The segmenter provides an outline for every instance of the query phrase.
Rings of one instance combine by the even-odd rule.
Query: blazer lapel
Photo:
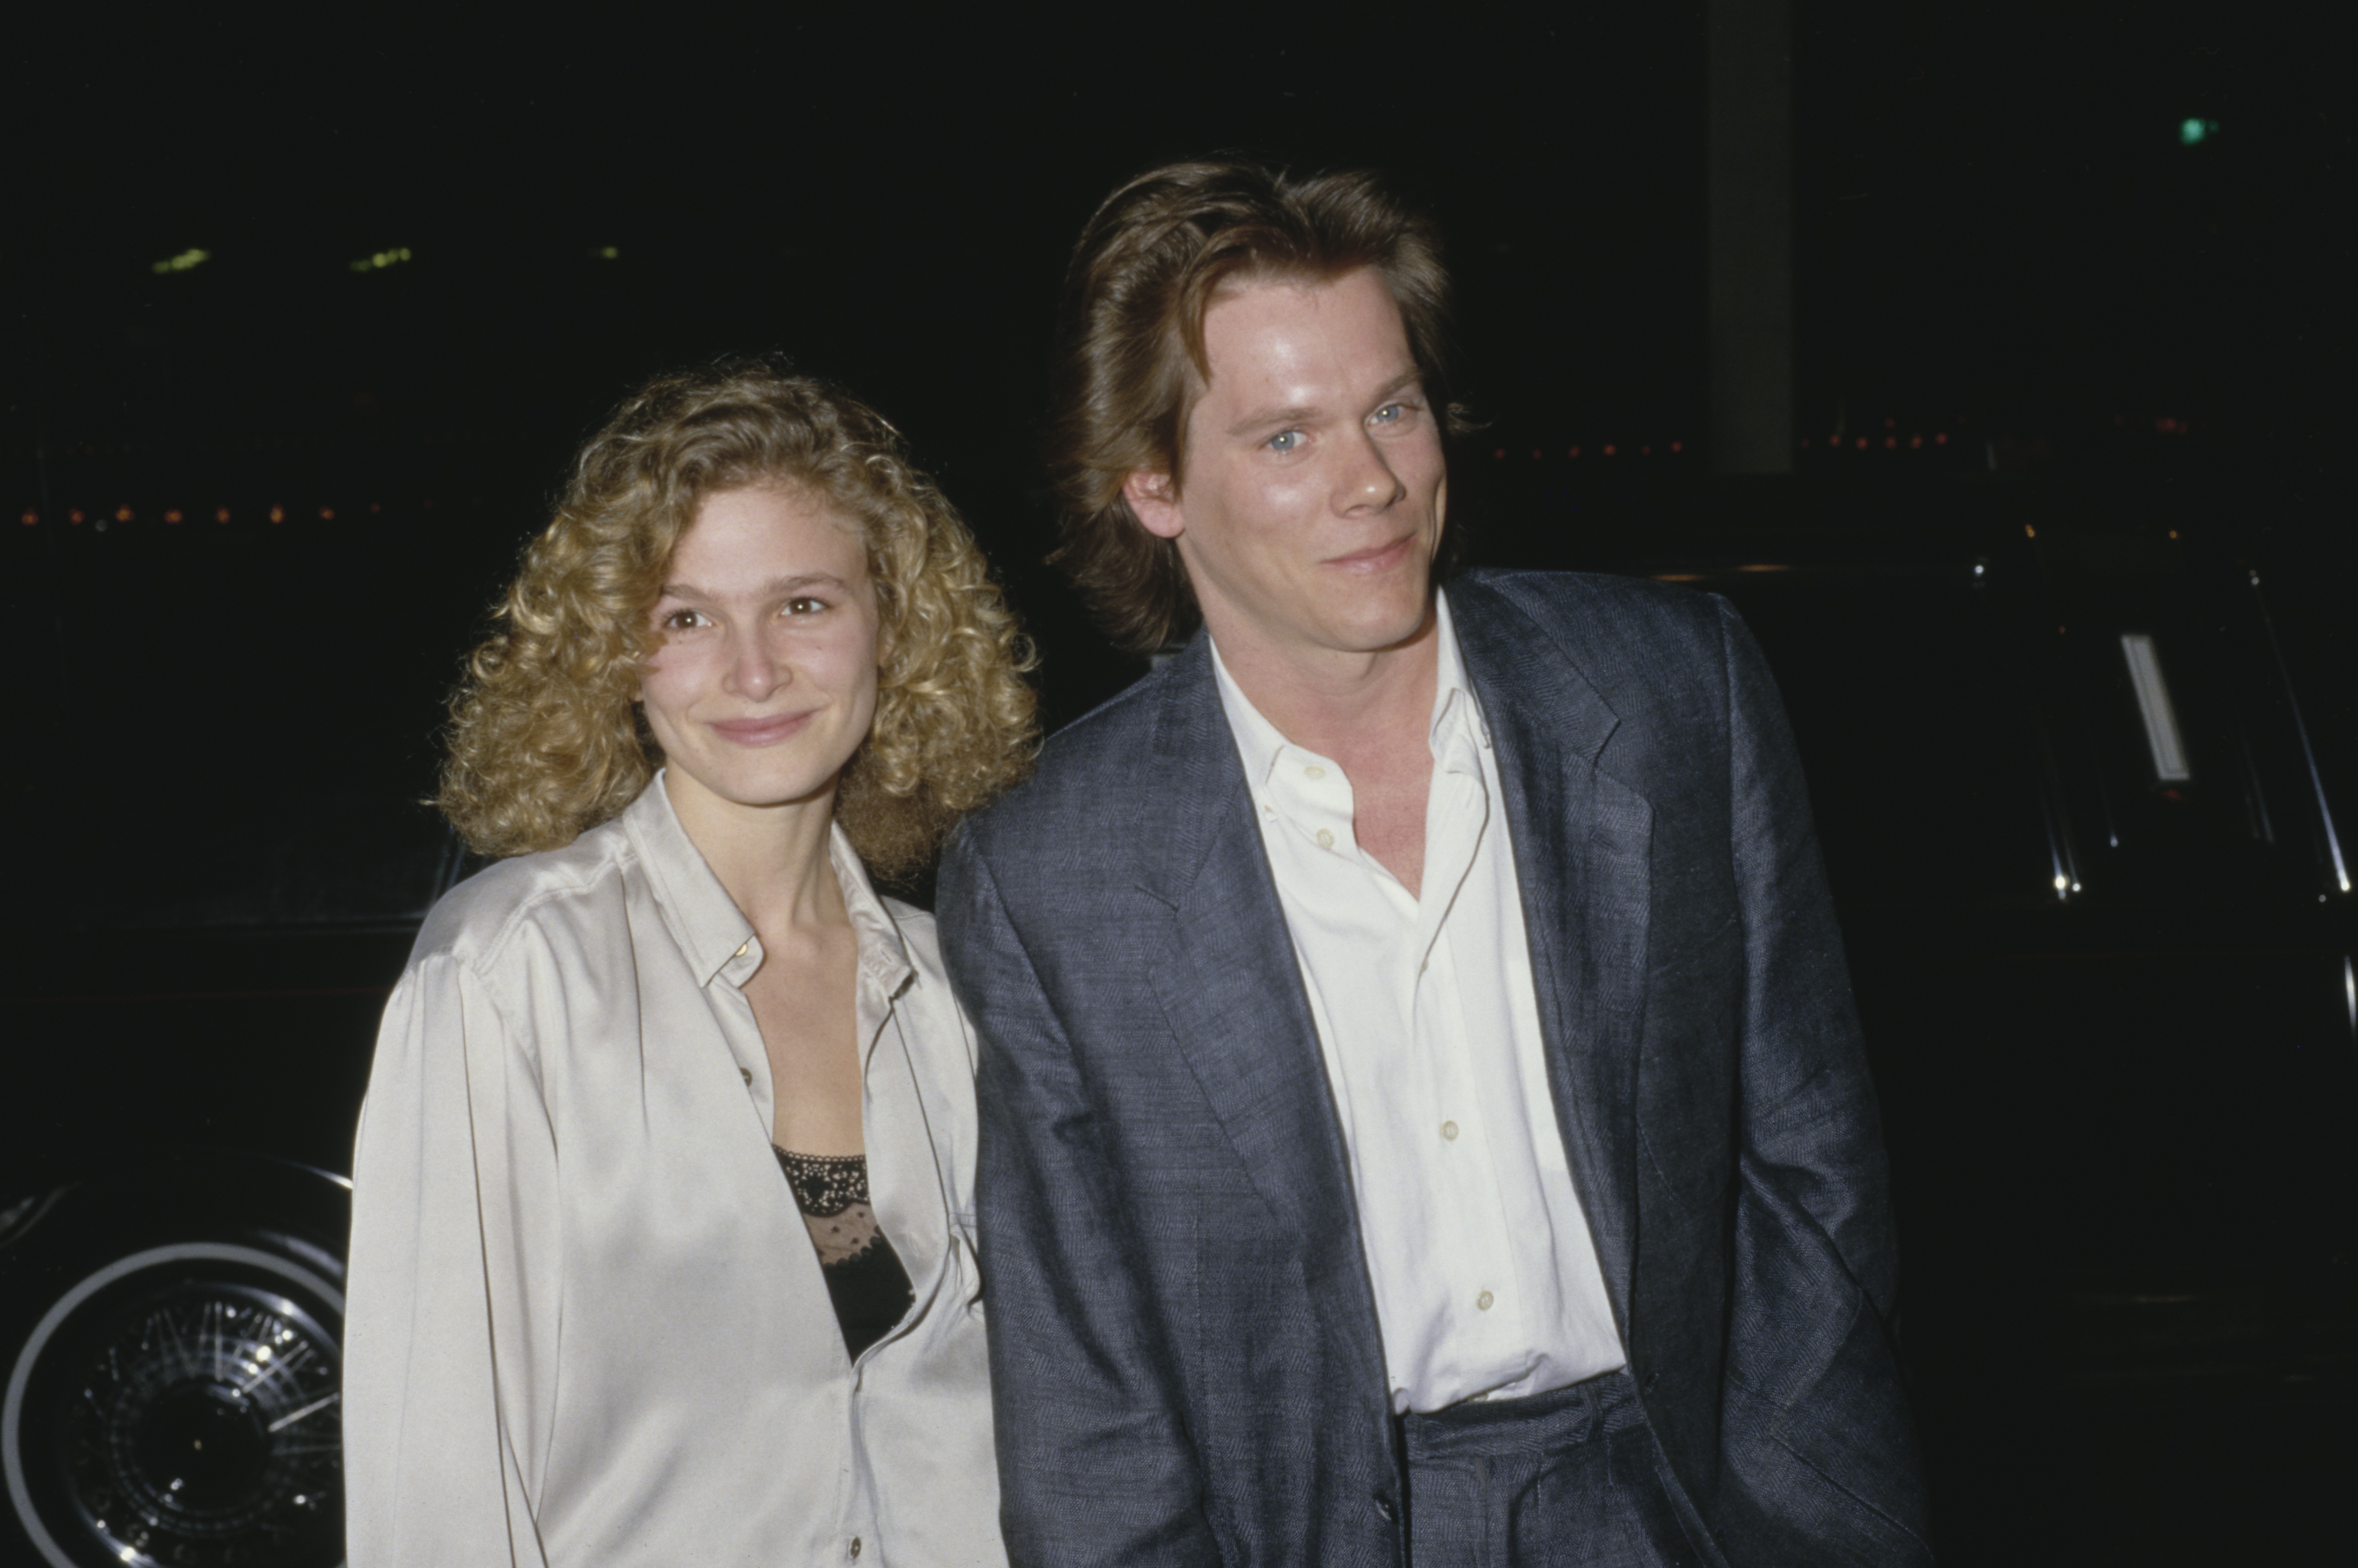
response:
[[[1242,766],[1219,699],[1206,638],[1200,637],[1167,668],[1141,818],[1160,838],[1141,861],[1140,890],[1170,909],[1167,940],[1150,966],[1150,979],[1181,1051],[1264,1204],[1297,1243],[1313,1299],[1329,1325],[1381,1380],[1382,1362],[1371,1287],[1366,1274],[1346,1152],[1309,1005],[1253,813]]]
[[[1646,798],[1599,769],[1595,762],[1619,719],[1541,626],[1499,592],[1474,578],[1450,585],[1451,606],[1464,662],[1494,739],[1530,947],[1556,1117],[1625,1344],[1628,1338],[1636,1219],[1636,1083],[1645,1001],[1652,807]]]

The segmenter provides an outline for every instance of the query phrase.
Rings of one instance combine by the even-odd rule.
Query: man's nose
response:
[[[730,686],[736,694],[753,701],[761,701],[792,679],[791,667],[759,630],[746,631],[731,630],[730,636]]]
[[[1340,510],[1382,509],[1400,500],[1406,492],[1387,455],[1371,434],[1362,432],[1351,445],[1346,458],[1347,467],[1340,478],[1337,499]]]

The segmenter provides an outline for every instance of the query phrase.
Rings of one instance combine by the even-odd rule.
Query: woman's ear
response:
[[[1185,529],[1173,475],[1149,470],[1133,470],[1124,483],[1121,493],[1135,516],[1149,533],[1164,539],[1176,539]]]

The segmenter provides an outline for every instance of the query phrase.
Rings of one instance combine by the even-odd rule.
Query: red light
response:
[[[39,517],[37,512],[27,510],[22,515],[20,520],[23,525],[29,526],[37,526],[39,522]]]
[[[375,514],[380,513],[382,509],[380,503],[372,503],[369,509],[372,514]]]
[[[1507,450],[1503,448],[1498,449],[1494,451],[1494,460],[1504,460],[1507,455]]]
[[[183,515],[178,509],[168,509],[163,517],[167,524],[177,525],[182,523]]]
[[[1650,444],[1641,447],[1641,455],[1650,455],[1652,449]]]
[[[1610,443],[1602,448],[1603,455],[1609,456],[1616,455],[1617,449],[1615,446]]]
[[[321,520],[333,521],[335,514],[331,508],[322,506],[319,510],[319,514]]]
[[[1911,436],[1909,443],[1911,449],[1920,449],[1923,444],[1923,438],[1920,435]]]
[[[281,524],[285,521],[285,513],[283,508],[277,505],[274,505],[269,509],[268,517],[269,522],[275,524]]]
[[[1670,450],[1673,453],[1680,453],[1682,449],[1682,441],[1673,440],[1670,445]]]
[[[1860,450],[1866,450],[1868,445],[1867,438],[1862,436],[1856,438],[1856,449]]]
[[[77,509],[70,512],[69,520],[71,524],[78,525],[84,522],[84,514]]]
[[[1581,448],[1576,445],[1569,448],[1568,458],[1575,460],[1581,456]]]
[[[1898,444],[1896,437],[1886,437],[1884,443],[1887,449],[1895,449]]]
[[[1884,423],[1886,429],[1894,428],[1896,425],[1896,419],[1891,417],[1887,417]]]
[[[1534,449],[1531,454],[1532,460],[1538,460],[1541,459],[1542,453],[1541,449]]]
[[[223,506],[216,509],[213,519],[219,524],[228,524],[231,520],[231,513],[227,507]]]
[[[1945,432],[1940,432],[1935,435],[1934,440],[1936,445],[1945,445],[1948,438]]]
[[[126,505],[118,507],[114,514],[114,521],[127,523],[134,520],[134,514],[132,509]]]

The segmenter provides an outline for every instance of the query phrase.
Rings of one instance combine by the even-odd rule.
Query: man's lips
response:
[[[1383,545],[1330,558],[1324,564],[1351,570],[1379,570],[1401,564],[1416,543],[1417,535],[1410,534]]]
[[[709,728],[725,740],[741,745],[762,746],[777,743],[797,733],[816,715],[817,709],[754,718],[709,721]]]

